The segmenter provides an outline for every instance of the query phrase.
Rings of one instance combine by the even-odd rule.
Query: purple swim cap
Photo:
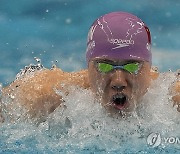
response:
[[[151,45],[151,39],[150,32],[148,28],[141,19],[131,14],[124,12],[113,12],[102,16],[95,21],[89,30],[87,43],[86,58],[88,64],[91,59],[98,58],[102,58],[116,60],[138,60],[147,61],[151,63],[152,62]]]

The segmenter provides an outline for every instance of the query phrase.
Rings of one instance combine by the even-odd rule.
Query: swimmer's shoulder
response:
[[[172,86],[173,86],[173,89],[175,92],[180,94],[180,74],[176,74],[177,78],[177,79]],[[154,80],[155,80],[159,77],[160,73],[158,72],[158,68],[156,67],[152,67],[150,73],[151,79]]]
[[[176,76],[177,76],[177,80],[169,87],[169,94],[172,95],[173,106],[175,107],[175,106],[177,107],[177,111],[180,112],[180,73],[177,73]],[[160,73],[158,72],[158,68],[156,67],[152,67],[152,68],[150,72],[151,78],[153,80],[155,80],[159,77]]]
[[[5,98],[12,100],[13,104],[19,104],[21,107],[26,109],[28,113],[27,113],[31,118],[35,117],[40,119],[48,113],[48,114],[54,111],[62,102],[62,96],[61,96],[57,94],[56,93],[54,89],[59,88],[60,88],[59,83],[60,82],[61,82],[67,78],[67,77],[66,73],[63,73],[63,71],[59,69],[52,70],[46,69],[42,69],[44,70],[40,70],[33,72],[24,74],[9,85],[3,88],[2,93],[2,97]],[[13,108],[10,105],[9,108]]]
[[[45,115],[53,112],[56,108],[62,104],[63,100],[63,96],[55,91],[58,90],[66,93],[66,88],[67,86],[76,85],[83,88],[89,88],[88,75],[88,71],[86,70],[82,70],[78,72],[65,72],[63,71],[59,68],[54,68],[52,69],[45,69],[34,72],[29,74],[25,74],[21,77],[16,79],[16,80],[6,87],[3,88],[2,93],[3,97],[8,98],[12,96],[13,96],[13,100],[12,98],[13,103],[17,103],[28,111],[28,116],[29,114],[32,119],[34,117],[42,119]]]
[[[51,85],[51,87],[56,86],[62,83],[67,84],[78,85],[81,87],[83,87],[88,88],[89,86],[88,74],[88,70],[86,69],[76,72],[65,72],[60,69],[60,68],[55,67],[51,69],[45,69],[38,71],[35,72],[31,74],[26,74],[22,76],[24,77],[19,78],[14,81],[9,85],[7,87],[3,88],[3,91],[7,91],[9,89],[15,89],[23,85],[27,85],[32,86],[35,84],[38,84],[43,85],[41,84]]]
[[[75,85],[76,87],[76,85],[83,88],[87,88],[91,87],[89,85],[88,70],[86,69],[74,72],[64,72],[59,68],[54,68],[50,70],[48,70],[45,72],[43,73],[46,73],[47,77],[48,78],[53,80],[58,83],[62,82],[63,83],[68,86]]]

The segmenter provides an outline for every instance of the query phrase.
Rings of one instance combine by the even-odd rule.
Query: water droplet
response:
[[[0,83],[0,92],[2,89],[2,83]]]
[[[59,84],[63,87],[66,85],[63,83]]]
[[[36,57],[33,58],[39,63],[41,63],[41,59]]]
[[[159,71],[157,66],[152,66],[152,68],[151,69],[156,72],[160,72]]]
[[[180,70],[179,68],[176,72],[176,75],[179,76],[180,76]]]
[[[16,98],[15,97],[15,96],[11,94],[10,97],[12,99]]]
[[[71,18],[67,18],[65,22],[67,23],[65,24],[69,24],[73,21],[72,20]]]
[[[2,94],[2,83],[0,83],[0,98]]]
[[[53,68],[51,69],[57,68],[57,67],[54,63],[51,68]]]
[[[171,12],[166,12],[165,16],[167,17],[171,17],[172,16]]]
[[[157,46],[157,44],[155,43],[153,43],[153,46]]]
[[[153,36],[154,39],[157,39],[157,36]]]

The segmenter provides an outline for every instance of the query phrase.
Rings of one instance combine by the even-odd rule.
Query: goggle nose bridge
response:
[[[113,65],[113,69],[124,69],[124,66],[118,65],[114,66]]]
[[[120,69],[125,70],[123,65],[117,65],[113,66],[112,64],[114,70],[115,69]],[[138,70],[134,72],[135,75],[139,74],[138,73]],[[129,72],[129,73],[133,74],[130,72]],[[127,71],[127,70],[126,69],[126,71]]]

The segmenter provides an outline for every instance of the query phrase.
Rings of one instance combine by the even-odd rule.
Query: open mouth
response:
[[[127,96],[123,94],[117,94],[112,97],[112,102],[115,107],[120,110],[124,109],[125,108],[128,101],[127,100]]]

